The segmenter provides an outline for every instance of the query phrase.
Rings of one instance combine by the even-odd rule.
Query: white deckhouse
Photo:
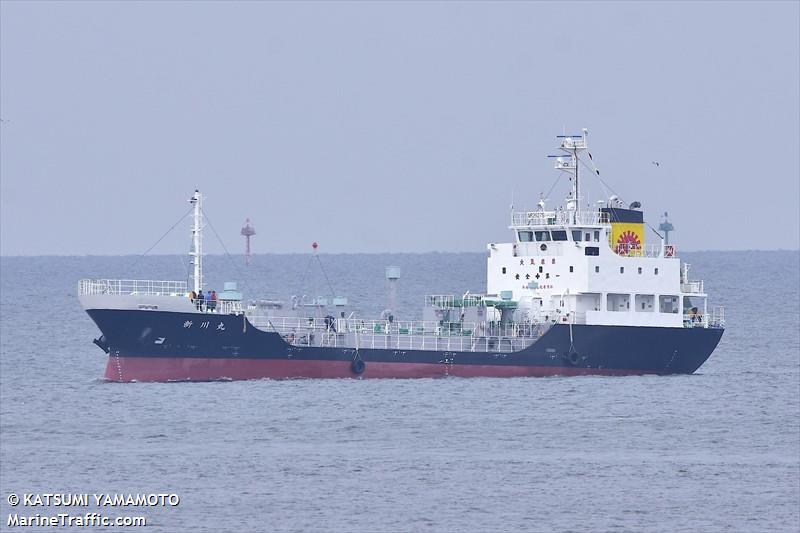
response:
[[[556,156],[556,169],[569,175],[571,188],[564,208],[548,211],[543,200],[536,211],[512,212],[510,229],[514,231],[514,241],[509,243],[492,243],[488,245],[487,292],[503,300],[516,302],[515,321],[570,323],[574,324],[670,327],[708,327],[723,320],[721,307],[710,316],[702,281],[690,281],[688,277],[689,265],[681,265],[675,246],[666,244],[661,236],[656,245],[644,243],[644,221],[640,203],[634,202],[625,208],[615,195],[600,203],[596,208],[582,207],[579,167],[582,153],[587,149],[587,129],[580,135],[559,136],[563,156]]]

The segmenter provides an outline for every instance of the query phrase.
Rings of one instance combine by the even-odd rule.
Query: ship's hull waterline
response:
[[[109,352],[105,378],[111,381],[195,381],[314,378],[402,378],[564,376],[589,375],[691,374],[705,362],[718,344],[723,332],[722,328],[684,328],[555,324],[531,345],[518,351],[413,350],[409,349],[299,346],[287,343],[278,333],[257,329],[243,316],[132,310],[90,309],[88,313],[103,333],[103,345]]]

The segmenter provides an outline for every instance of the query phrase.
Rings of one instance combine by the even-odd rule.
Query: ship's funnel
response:
[[[607,207],[601,208],[601,212],[611,225],[610,246],[617,254],[625,256],[637,256],[642,255],[644,244],[644,223],[642,211],[635,209],[628,209],[617,207]]]

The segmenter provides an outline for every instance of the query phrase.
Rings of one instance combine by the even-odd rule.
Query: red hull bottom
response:
[[[625,375],[642,374],[641,371],[617,369],[535,366],[476,365],[424,363],[367,362],[363,374],[357,375],[352,372],[350,363],[342,361],[263,359],[180,358],[130,357],[109,357],[104,377],[108,380],[118,382],[145,381],[151,382],[239,380],[260,379],[332,378],[437,378],[450,376],[461,377],[528,377],[594,375]]]

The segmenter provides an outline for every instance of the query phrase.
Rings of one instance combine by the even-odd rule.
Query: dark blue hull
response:
[[[149,381],[329,377],[434,377],[450,375],[463,376],[526,376],[604,374],[687,374],[696,371],[708,358],[719,343],[723,330],[716,328],[679,328],[589,325],[572,325],[555,324],[531,346],[519,351],[459,351],[316,347],[289,345],[278,333],[262,331],[252,326],[244,316],[166,312],[160,311],[94,309],[87,311],[104,335],[99,344],[110,353],[105,378],[117,381]]]

